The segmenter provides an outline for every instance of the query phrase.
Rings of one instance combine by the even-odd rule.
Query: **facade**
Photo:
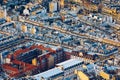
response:
[[[81,68],[84,63],[82,63],[84,62],[76,59],[71,59],[69,60],[68,60],[58,64],[56,64],[56,67],[44,72],[37,75],[33,76],[33,79],[42,80],[42,79],[45,80],[68,80],[68,79],[72,80],[77,79],[77,77],[75,73],[74,74],[75,70],[76,69],[77,69]]]
[[[49,3],[49,12],[53,12],[58,11],[58,2],[57,1],[53,1]]]
[[[84,62],[77,59],[71,59],[69,60],[68,60],[64,62],[57,64],[56,65],[57,67],[64,71],[64,80],[71,79],[72,80],[76,78],[76,75],[74,73],[75,69],[81,68]]]
[[[64,72],[58,68],[54,68],[49,70],[34,76],[33,75],[33,79],[38,80],[63,80]]]
[[[120,0],[0,0],[0,80],[58,80],[99,80],[106,79],[119,80],[120,70],[120,41],[120,8],[119,4]]]

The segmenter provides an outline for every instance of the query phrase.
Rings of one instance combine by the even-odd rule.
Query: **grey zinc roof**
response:
[[[77,59],[71,59],[69,60],[68,60],[64,62],[57,64],[57,66],[63,66],[63,69],[66,69],[73,66],[78,64],[82,62],[84,62]]]
[[[47,79],[53,77],[62,73],[64,72],[60,69],[58,68],[54,68],[52,69],[51,69],[42,73],[36,75],[33,77],[37,80],[41,80],[41,78]]]

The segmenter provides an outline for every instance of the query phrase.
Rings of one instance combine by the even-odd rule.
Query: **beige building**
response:
[[[0,10],[0,18],[4,18],[4,11],[1,7]]]

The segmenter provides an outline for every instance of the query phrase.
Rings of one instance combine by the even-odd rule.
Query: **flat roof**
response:
[[[53,76],[57,76],[58,74],[62,74],[64,72],[60,69],[58,68],[55,68],[51,69],[42,73],[38,74],[34,76],[33,77],[38,80],[41,80],[41,78],[47,79],[53,77]]]
[[[68,60],[58,64],[55,65],[59,66],[63,66],[63,69],[65,69],[73,66],[82,62],[84,62],[78,59],[71,59],[69,60]]]

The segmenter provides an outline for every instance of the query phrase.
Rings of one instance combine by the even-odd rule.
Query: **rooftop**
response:
[[[77,59],[71,59],[69,60],[68,60],[64,62],[57,64],[57,66],[63,66],[63,69],[66,69],[73,66],[83,62],[84,61],[81,61]]]
[[[45,72],[38,74],[34,76],[36,78],[34,79],[41,80],[41,78],[47,79],[52,77],[63,73],[63,71],[58,68],[54,68],[52,69],[51,69]]]

